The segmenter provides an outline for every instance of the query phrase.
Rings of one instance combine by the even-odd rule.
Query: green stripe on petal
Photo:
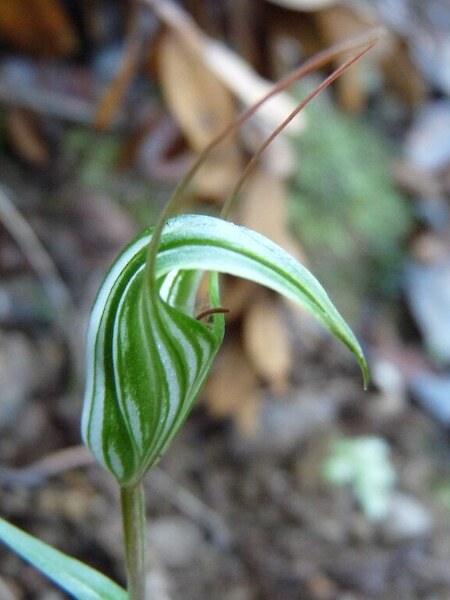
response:
[[[224,329],[223,315],[213,314],[210,325],[197,321],[193,315],[195,300],[202,274],[210,270],[210,301],[212,308],[219,305],[217,272],[227,273],[254,281],[272,289],[308,309],[331,333],[344,342],[355,355],[367,381],[367,365],[357,340],[328,297],[325,291],[309,271],[271,241],[256,233],[217,218],[195,215],[172,218],[162,232],[153,276],[160,294],[151,291],[145,271],[147,249],[152,233],[150,229],[135,239],[120,255],[105,278],[94,305],[89,326],[87,348],[88,373],[82,426],[84,440],[99,461],[114,475],[121,485],[129,485],[139,480],[164,452],[188,415],[211,368],[213,360],[222,342]]]

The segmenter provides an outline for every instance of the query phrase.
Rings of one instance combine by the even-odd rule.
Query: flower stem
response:
[[[139,482],[133,486],[125,487],[121,487],[121,495],[122,517],[125,551],[127,578],[127,585],[129,600],[145,600],[146,553],[146,542],[145,511],[144,494],[142,482]]]

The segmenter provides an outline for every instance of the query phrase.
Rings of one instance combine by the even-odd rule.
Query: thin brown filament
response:
[[[219,314],[226,314],[230,312],[230,310],[226,308],[220,307],[212,307],[201,312],[196,316],[196,320],[201,320],[212,315]]]
[[[265,95],[257,102],[246,109],[203,149],[191,167],[176,187],[165,206],[154,228],[151,240],[148,249],[146,264],[146,276],[150,291],[155,291],[154,287],[156,283],[153,274],[161,234],[166,221],[175,211],[179,203],[183,199],[184,193],[196,174],[208,157],[211,151],[230,135],[241,127],[264,103],[277,94],[283,91],[304,76],[320,68],[341,54],[352,50],[371,40],[370,45],[361,53],[352,59],[347,66],[343,66],[335,72],[333,80],[376,43],[381,35],[382,29],[378,28],[365,34],[344,42],[339,43],[322,51],[308,60],[281,80]],[[301,106],[286,123],[293,119],[303,106]],[[276,129],[274,138],[285,125]],[[149,6],[155,3],[147,0]]]
[[[231,209],[234,204],[245,181],[258,162],[262,154],[270,144],[300,112],[310,101],[332,83],[346,70],[354,63],[371,49],[377,43],[376,39],[359,52],[345,62],[317,86],[264,141],[253,156],[246,165],[232,191],[228,197],[221,211],[221,217],[227,219]]]

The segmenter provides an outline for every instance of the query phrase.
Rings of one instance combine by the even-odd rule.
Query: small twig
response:
[[[63,450],[59,450],[25,467],[19,468],[11,468],[0,466],[0,485],[15,486],[32,487],[40,485],[48,479],[59,475],[69,470],[94,464],[94,457],[86,447],[81,445],[77,445]]]
[[[193,53],[241,100],[244,106],[253,106],[262,96],[266,96],[273,89],[273,83],[263,78],[244,60],[224,44],[209,37],[199,28],[189,13],[173,0],[140,0],[151,8],[161,21],[177,35],[189,53]],[[295,109],[295,100],[286,91],[278,90],[278,94],[273,94],[266,106],[261,106],[257,116],[265,121],[271,127],[276,126],[283,116]],[[292,130],[299,132],[302,126],[298,119],[292,126]]]
[[[94,126],[97,130],[102,131],[108,129],[111,125],[123,99],[137,71],[144,46],[144,36],[141,27],[139,27],[139,16],[135,13],[131,20],[126,38],[124,49],[119,67],[115,75],[101,97],[96,112],[94,120]]]
[[[90,71],[77,68],[71,68],[66,65],[62,68],[57,65],[37,64],[34,61],[13,57],[0,61],[0,104],[28,110],[38,114],[61,120],[86,126],[92,126],[98,107],[98,99],[102,92],[102,88]],[[144,100],[147,104],[149,100],[140,94],[135,97],[125,106],[119,106],[110,125],[115,131],[127,131],[133,128],[139,122],[140,110]],[[71,87],[76,88],[82,80],[84,93],[83,97]],[[23,78],[23,71],[27,76]]]
[[[0,598],[3,600],[17,600],[15,594],[14,595],[10,588],[2,578],[0,578]]]
[[[50,301],[59,313],[67,311],[66,309],[75,310],[70,292],[61,278],[51,257],[42,244],[29,224],[18,210],[4,189],[0,187],[0,220],[19,246],[28,261],[36,273]]]
[[[49,89],[45,89],[32,84],[17,87],[14,82],[3,75],[0,68],[0,103],[30,110],[36,113],[85,125],[91,125],[96,107],[94,103],[83,99],[77,98],[67,93],[62,93]]]
[[[231,532],[221,516],[208,506],[192,493],[178,484],[166,473],[160,468],[156,467],[151,472],[147,483],[158,493],[169,501],[181,512],[203,527],[211,533],[216,543],[221,547],[226,548],[230,547],[232,539]],[[0,486],[10,486],[33,487],[41,485],[50,478],[58,476],[66,472],[77,468],[88,467],[96,464],[92,453],[84,445],[76,445],[50,454],[43,458],[25,467],[17,468],[0,467]]]
[[[192,493],[178,484],[164,471],[157,467],[151,471],[147,485],[151,486],[156,492],[163,496],[175,507],[180,511],[209,532],[210,532],[216,544],[223,549],[229,549],[232,543],[232,535],[227,525],[222,517]]]

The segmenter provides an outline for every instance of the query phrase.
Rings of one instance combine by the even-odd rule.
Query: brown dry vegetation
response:
[[[163,202],[194,157],[239,111],[259,98],[277,78],[326,47],[383,24],[387,33],[374,50],[339,79],[316,113],[306,111],[268,149],[242,190],[233,219],[265,234],[315,270],[365,345],[372,370],[372,386],[365,394],[351,356],[301,312],[250,283],[223,280],[223,305],[229,309],[227,339],[198,407],[159,468],[148,477],[150,562],[149,585],[152,600],[272,600],[443,599],[450,596],[450,558],[449,365],[450,147],[445,132],[450,121],[450,10],[443,0],[392,2],[389,12],[382,2],[337,2],[330,0],[252,0],[223,3],[187,0],[179,5],[166,0],[140,2],[37,0],[0,2],[0,386],[0,515],[123,582],[120,521],[115,486],[78,445],[83,384],[84,332],[91,302],[108,264],[135,232],[153,221]],[[377,522],[364,515],[351,487],[331,487],[323,478],[323,465],[335,439],[377,436],[387,441],[396,477],[385,518]],[[220,208],[252,153],[296,104],[302,92],[296,88],[284,92],[210,156],[190,190],[185,210],[215,212]],[[41,576],[0,547],[0,599],[62,599]],[[308,86],[326,76],[337,62],[316,73]]]

